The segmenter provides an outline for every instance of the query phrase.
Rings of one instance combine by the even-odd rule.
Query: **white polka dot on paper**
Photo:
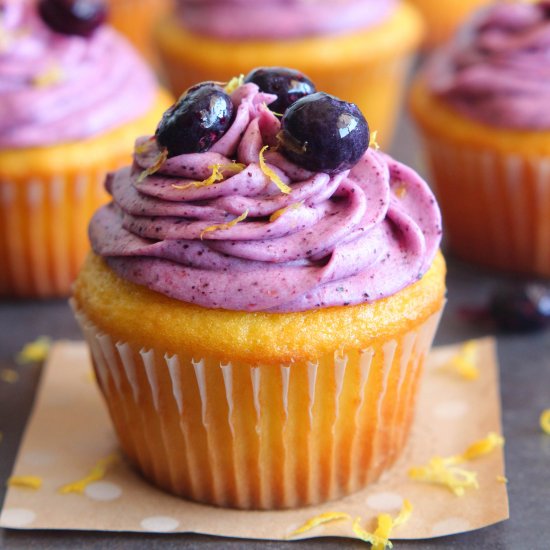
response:
[[[10,509],[8,508],[3,510],[0,516],[0,522],[3,527],[24,527],[29,525],[36,519],[36,514],[32,510],[19,508],[14,508]]]
[[[470,529],[470,522],[464,518],[456,517],[452,517],[438,522],[433,525],[432,530],[432,535],[436,536],[449,535],[464,532]]]
[[[97,501],[111,501],[120,497],[122,493],[121,488],[115,484],[110,482],[99,481],[97,482],[93,482],[86,486],[85,493],[90,499]]]
[[[26,465],[33,466],[48,466],[52,464],[56,461],[56,456],[53,452],[45,451],[29,451],[24,453],[21,459]]]
[[[399,494],[390,492],[379,492],[371,495],[367,497],[366,502],[367,505],[374,510],[381,511],[388,511],[399,510],[403,505],[403,498]]]
[[[167,532],[174,531],[179,525],[179,521],[173,518],[166,516],[152,516],[143,519],[140,524],[144,531],[159,532]]]
[[[440,403],[434,407],[433,411],[434,415],[440,418],[449,420],[463,417],[467,412],[469,408],[469,404],[467,402],[459,400],[449,401]]]

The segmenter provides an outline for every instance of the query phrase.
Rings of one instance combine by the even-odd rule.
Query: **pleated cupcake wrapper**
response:
[[[550,277],[550,157],[524,157],[487,150],[477,150],[454,142],[442,140],[440,136],[426,136],[425,139],[439,201],[441,207],[449,245],[456,255],[466,260],[500,269]]]
[[[112,167],[68,175],[59,174],[49,178],[8,179],[0,175],[0,285],[0,296],[37,297],[66,296],[89,248],[87,233],[88,222],[96,208],[107,201],[107,195],[104,189],[105,172]]]
[[[392,464],[405,444],[412,418],[420,373],[440,317],[439,311],[411,331],[363,350],[343,350],[317,360],[279,365],[254,365],[238,362],[221,363],[210,357],[195,357],[192,350],[182,350],[176,354],[117,341],[94,325],[81,310],[75,312],[90,348],[98,382],[105,397],[120,443],[128,456],[147,478],[166,490],[199,502],[239,508],[273,509],[302,506],[335,499],[364,487]]]

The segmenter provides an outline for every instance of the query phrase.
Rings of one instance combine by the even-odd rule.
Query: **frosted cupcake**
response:
[[[167,95],[160,91],[152,74],[120,36],[101,24],[106,12],[98,3],[84,20],[70,10],[77,9],[69,2],[46,0],[38,3],[7,0],[0,11],[0,265],[0,296],[67,296],[71,284],[88,250],[86,227],[93,211],[108,198],[102,188],[106,172],[126,164],[130,158],[135,135],[153,131],[161,113],[169,103]]]
[[[166,491],[204,503],[242,508],[269,509],[303,506],[333,499],[364,487],[392,464],[404,447],[411,423],[422,364],[430,346],[444,300],[445,263],[438,251],[441,232],[439,210],[427,185],[416,173],[369,146],[369,127],[357,107],[323,93],[311,93],[297,99],[280,85],[287,72],[272,75],[280,94],[273,97],[269,78],[262,91],[253,82],[223,89],[211,82],[194,87],[165,114],[154,137],[137,140],[133,166],[116,171],[106,182],[113,201],[96,213],[89,227],[93,250],[75,284],[73,305],[91,349],[98,380],[123,449],[139,471]],[[282,123],[266,105],[285,113]]]
[[[379,142],[383,145],[390,143],[401,98],[407,68],[412,55],[422,38],[423,30],[420,17],[412,7],[397,0],[266,0],[177,0],[175,13],[162,21],[156,34],[159,49],[173,92],[178,95],[197,82],[207,80],[228,80],[236,74],[246,74],[257,66],[291,66],[308,74],[320,88],[345,100],[356,103],[363,111],[370,113],[370,126],[378,132]]]
[[[423,134],[446,225],[450,248],[461,258],[498,269],[550,277],[550,171],[550,117],[546,106],[549,98],[550,5],[546,2],[532,4],[506,3],[479,13],[454,40],[432,58],[416,81],[411,98],[412,110]]]

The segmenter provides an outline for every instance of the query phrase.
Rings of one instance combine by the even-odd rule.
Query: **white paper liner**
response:
[[[43,297],[66,296],[88,249],[87,243],[87,225],[92,212],[107,199],[104,187],[105,169],[68,176],[58,175],[48,179],[33,178],[26,182],[16,181],[0,178],[0,230],[4,236],[4,242],[0,249],[0,296]]]
[[[407,437],[422,363],[428,352],[441,314],[436,313],[415,330],[401,337],[355,353],[359,359],[351,361],[347,353],[336,352],[333,357],[300,366],[296,364],[273,366],[221,364],[194,358],[185,366],[186,349],[180,355],[135,348],[124,342],[116,342],[102,332],[79,310],[76,315],[91,350],[99,381],[123,447],[144,473],[162,487],[197,501],[224,506],[266,509],[292,507],[332,500],[358,490],[377,478],[395,460]],[[304,371],[307,379],[307,393],[298,389]],[[381,350],[382,359],[373,369],[373,360]],[[308,413],[298,418],[299,409]],[[239,386],[238,400],[233,394]]]
[[[522,157],[518,155],[461,147],[432,136],[425,136],[426,147],[434,176],[431,180],[436,188],[451,249],[464,259],[507,270],[550,277],[550,158],[537,156]],[[448,193],[449,185],[461,190],[460,204],[456,203],[457,195]],[[484,228],[474,234],[469,229],[474,223]],[[480,216],[480,205],[484,206]]]

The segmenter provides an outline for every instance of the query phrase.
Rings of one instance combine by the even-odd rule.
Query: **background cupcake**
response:
[[[391,0],[296,0],[289,1],[271,0],[260,2],[253,0],[178,0],[174,14],[164,19],[157,30],[158,47],[173,91],[177,96],[196,82],[216,79],[224,81],[259,66],[290,66],[305,72],[319,88],[358,105],[369,117],[371,127],[378,132],[378,139],[382,145],[390,143],[409,61],[422,36],[421,21],[415,10],[406,4]]]
[[[165,114],[155,139],[138,139],[133,166],[118,170],[107,182],[114,201],[97,212],[89,226],[93,250],[75,285],[74,307],[92,351],[97,376],[123,449],[145,476],[167,491],[198,501],[223,506],[258,509],[295,507],[331,500],[366,486],[392,464],[403,448],[411,424],[418,381],[443,306],[445,266],[438,249],[441,234],[439,210],[426,183],[411,170],[378,151],[369,148],[368,126],[356,107],[321,93],[307,94],[289,107],[282,122],[265,106],[276,98],[248,82],[228,94],[213,83],[195,87]],[[285,93],[280,91],[277,110],[285,112]],[[208,122],[207,128],[196,122],[198,110]],[[265,150],[281,142],[279,152]]]
[[[443,49],[431,59],[415,83],[411,99],[412,111],[423,134],[444,218],[451,250],[461,258],[491,267],[550,277],[550,121],[547,105],[550,96],[549,75],[550,13],[546,2],[536,3],[504,3],[479,14]]]
[[[68,294],[71,283],[88,249],[86,227],[92,212],[107,199],[102,186],[106,172],[127,163],[135,135],[152,131],[159,116],[169,103],[167,95],[160,91],[152,74],[123,39],[111,29],[101,24],[105,16],[104,8],[98,3],[89,18],[81,19],[70,2],[46,0],[38,2],[5,1],[0,16],[0,261],[0,296],[56,296]]]

